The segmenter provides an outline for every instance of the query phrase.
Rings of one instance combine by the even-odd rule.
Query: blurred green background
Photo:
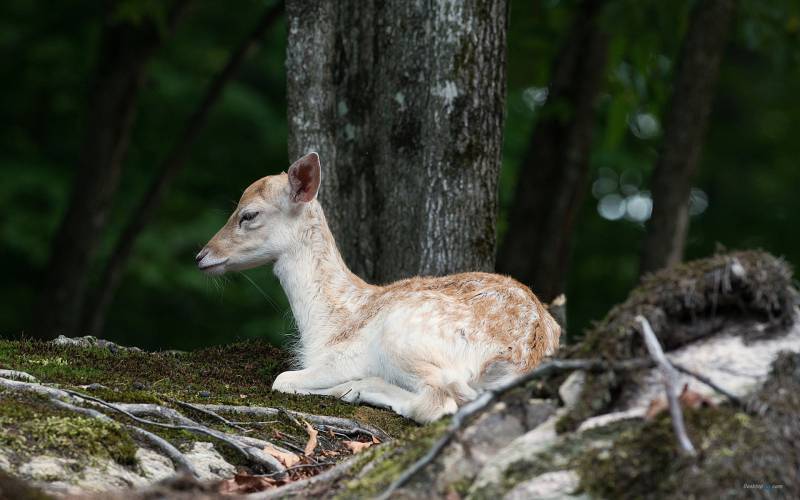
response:
[[[292,317],[278,282],[267,268],[246,272],[252,282],[237,274],[214,280],[196,271],[193,256],[226,219],[243,189],[254,179],[284,170],[288,164],[285,91],[285,24],[276,23],[216,106],[187,166],[139,243],[111,310],[104,338],[146,348],[189,348],[260,336],[280,344],[292,332]],[[97,1],[45,2],[6,0],[0,6],[1,103],[5,122],[0,133],[0,335],[13,337],[25,334],[53,235],[65,208],[82,135],[87,94],[99,37],[103,6]],[[708,255],[720,244],[730,249],[759,247],[786,257],[793,264],[800,262],[800,236],[791,224],[791,215],[800,213],[800,63],[800,5],[792,0],[764,1],[740,1],[733,34],[723,62],[708,134],[694,191],[687,258]],[[641,209],[661,138],[661,122],[691,1],[611,0],[603,21],[613,36],[605,90],[601,98],[592,151],[592,183],[577,225],[568,284],[569,331],[572,338],[624,297],[636,282],[643,226]],[[150,65],[121,186],[102,260],[209,81],[270,1],[243,0],[232,2],[196,1],[181,24]],[[549,72],[575,10],[575,0],[512,1],[509,31],[508,89],[499,235],[505,238],[505,217],[513,198],[517,169],[546,93]]]

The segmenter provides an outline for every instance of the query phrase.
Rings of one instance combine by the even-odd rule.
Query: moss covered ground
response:
[[[289,368],[289,360],[285,352],[264,342],[250,341],[184,353],[168,352],[146,352],[95,347],[61,346],[43,342],[0,340],[0,368],[20,370],[37,377],[40,381],[75,388],[92,384],[101,384],[103,388],[93,388],[91,394],[115,402],[151,402],[168,403],[171,398],[187,402],[266,406],[284,408],[318,414],[352,418],[374,425],[392,435],[400,435],[415,425],[391,412],[369,407],[349,404],[333,398],[285,394],[271,391],[271,384],[278,373]]]
[[[431,431],[388,411],[367,406],[354,405],[329,397],[292,395],[273,392],[270,388],[276,375],[290,366],[286,353],[266,343],[251,341],[189,352],[147,352],[104,346],[85,347],[30,341],[0,340],[0,368],[24,371],[34,376],[41,382],[75,390],[112,402],[141,403],[156,403],[177,409],[187,416],[221,431],[231,431],[222,423],[181,406],[177,402],[265,406],[353,419],[380,428],[395,439],[389,446],[375,447],[369,453],[403,454],[408,443],[415,442]],[[33,456],[44,454],[85,462],[110,458],[123,465],[133,465],[138,442],[120,425],[105,422],[56,408],[46,400],[30,394],[0,389],[0,443],[12,463],[19,466]],[[252,425],[251,437],[258,437],[302,450],[308,438],[304,428],[281,416],[263,425]],[[210,439],[182,431],[143,426],[148,430],[160,435],[180,448],[193,441]],[[221,443],[216,447],[227,460],[236,465],[243,465],[241,456]],[[102,410],[119,422],[132,423],[118,413]],[[254,417],[240,416],[237,420],[259,420]]]

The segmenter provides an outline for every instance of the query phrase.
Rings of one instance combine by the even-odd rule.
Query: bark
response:
[[[81,331],[99,335],[104,329],[108,310],[111,304],[135,245],[136,241],[155,213],[172,183],[186,163],[191,148],[207,122],[210,111],[219,100],[226,86],[236,75],[242,64],[256,47],[266,31],[282,16],[284,6],[281,0],[266,10],[257,22],[254,28],[233,51],[225,65],[210,83],[199,105],[189,117],[181,134],[169,152],[143,198],[127,223],[101,275],[98,287],[91,300],[87,302],[84,311]]]
[[[647,225],[641,260],[640,269],[642,275],[681,262],[689,225],[688,204],[691,184],[701,152],[718,77],[720,63],[724,53],[734,9],[734,0],[701,0],[694,8],[680,54],[671,101],[665,119],[665,134],[659,158],[652,177],[653,214]]]
[[[542,116],[534,128],[527,152],[521,164],[513,205],[510,210],[508,231],[498,256],[498,269],[528,285],[542,299],[549,302],[564,292],[574,224],[586,192],[596,101],[603,86],[607,61],[608,37],[597,23],[605,1],[601,0],[585,0],[579,7],[570,33],[555,62],[547,100],[541,111]]]
[[[90,267],[106,226],[109,209],[116,192],[133,125],[138,94],[144,78],[146,65],[162,42],[164,33],[152,22],[145,22],[135,25],[113,19],[113,3],[104,24],[100,42],[100,52],[89,96],[87,126],[70,199],[67,210],[54,238],[50,259],[45,271],[43,285],[35,312],[32,329],[25,332],[39,338],[51,338],[61,333],[71,335],[77,328]],[[173,6],[169,15],[168,26],[174,26],[188,1],[178,0]]]
[[[438,275],[469,270],[492,270],[494,265],[497,194],[504,117],[507,8],[506,0],[439,0],[431,2],[332,0],[291,0],[286,4],[289,29],[287,56],[289,135],[289,157],[294,158],[309,150],[319,151],[323,164],[323,184],[320,196],[335,237],[349,266],[359,275],[371,281],[385,282],[413,275]]]

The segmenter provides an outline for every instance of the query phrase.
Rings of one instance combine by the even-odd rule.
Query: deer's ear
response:
[[[312,201],[316,196],[319,189],[321,178],[321,170],[319,157],[316,152],[311,152],[297,160],[289,169],[288,176],[290,191],[290,198],[293,202],[306,203]]]

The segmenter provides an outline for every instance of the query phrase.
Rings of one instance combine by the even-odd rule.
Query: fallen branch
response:
[[[695,456],[696,452],[686,432],[682,411],[680,406],[676,384],[678,373],[666,357],[648,320],[643,315],[639,315],[634,319],[641,324],[641,331],[647,350],[662,373],[671,417],[674,431],[682,451],[689,456]]]

